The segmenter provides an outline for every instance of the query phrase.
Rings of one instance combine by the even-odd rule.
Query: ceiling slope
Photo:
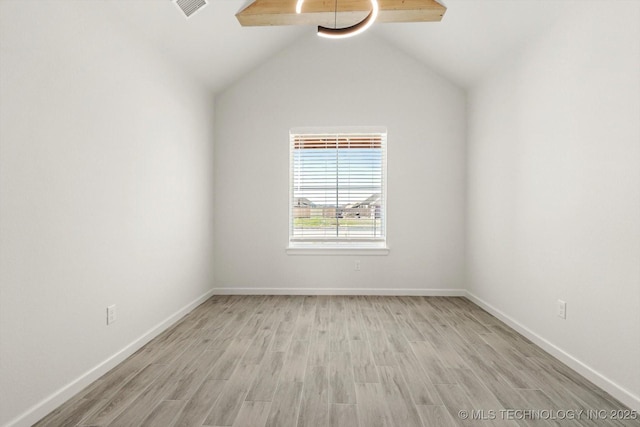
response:
[[[186,20],[184,14],[170,1],[126,0],[93,2],[96,8],[101,8],[123,24],[132,35],[141,38],[153,48],[181,67],[189,74],[200,80],[214,93],[222,90],[236,79],[295,41],[299,35],[304,33],[304,28],[284,27],[242,28],[234,15],[246,5],[246,0],[211,0],[208,5]],[[76,0],[61,0],[71,2]]]
[[[386,38],[397,46],[462,87],[470,87],[498,62],[505,57],[513,54],[524,45],[548,31],[551,27],[568,14],[585,6],[585,0],[443,0],[448,10],[441,23],[413,24],[415,23],[375,25],[373,29],[381,36]]]
[[[211,91],[218,92],[302,36],[315,33],[314,26],[288,26],[242,27],[234,16],[251,4],[251,0],[211,0],[209,5],[187,20],[170,1],[153,1],[131,0],[125,1],[94,2],[96,8],[102,8],[127,26],[130,31],[150,43],[154,48],[197,78],[202,80]],[[584,4],[584,0],[441,0],[447,10],[441,22],[395,23],[376,22],[371,30],[461,87],[469,87],[500,59],[513,53],[524,44],[548,30],[557,20]],[[326,40],[325,43],[340,43],[340,40]]]

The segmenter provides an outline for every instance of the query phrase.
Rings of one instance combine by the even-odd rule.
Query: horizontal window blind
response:
[[[385,191],[386,133],[341,133],[313,134],[291,133],[290,210],[290,242],[369,242],[385,240]]]

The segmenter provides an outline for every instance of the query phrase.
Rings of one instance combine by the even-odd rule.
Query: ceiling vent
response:
[[[186,16],[186,19],[190,17],[205,6],[207,5],[207,0],[175,0],[176,5],[182,10]]]

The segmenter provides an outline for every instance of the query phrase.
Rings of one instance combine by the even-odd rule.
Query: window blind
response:
[[[290,133],[291,160],[290,207],[290,242],[372,242],[385,240],[385,211],[386,191],[385,187],[386,147],[386,133],[334,133],[318,134]]]

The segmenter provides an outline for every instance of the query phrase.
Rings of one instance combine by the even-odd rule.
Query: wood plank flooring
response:
[[[35,425],[40,426],[128,426],[339,427],[518,426],[640,426],[640,421],[611,419],[612,412],[629,409],[492,316],[464,298],[438,297],[314,296],[214,296],[183,319]]]

